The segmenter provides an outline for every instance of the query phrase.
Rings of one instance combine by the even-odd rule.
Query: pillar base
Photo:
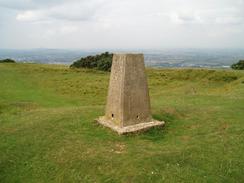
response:
[[[102,125],[111,129],[116,132],[120,135],[132,133],[135,133],[148,130],[151,128],[156,127],[162,127],[166,124],[164,123],[166,122],[162,121],[153,120],[149,122],[141,123],[129,126],[123,127],[118,126],[113,123],[112,121],[108,120],[103,116],[104,117],[100,117],[97,119],[95,121]]]

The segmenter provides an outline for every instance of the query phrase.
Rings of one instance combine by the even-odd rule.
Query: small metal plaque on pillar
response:
[[[97,118],[97,121],[101,124],[112,129],[120,134],[124,134],[129,133],[146,130],[152,127],[159,126],[163,126],[164,122],[152,119],[150,109],[150,101],[148,88],[146,75],[145,73],[144,58],[143,54],[114,54],[110,78],[109,89],[108,93],[106,109],[105,116]]]

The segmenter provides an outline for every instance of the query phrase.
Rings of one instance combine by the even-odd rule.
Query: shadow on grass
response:
[[[165,123],[166,124],[162,127],[158,127],[150,129],[141,135],[143,139],[149,140],[153,142],[158,142],[164,139],[168,132],[169,128],[170,125],[177,119],[176,115],[165,112],[161,112],[160,114],[152,114],[153,118],[159,121],[164,121]]]
[[[162,127],[155,127],[148,130],[144,131],[134,134],[129,134],[125,135],[125,138],[129,139],[132,138],[140,138],[146,140],[148,140],[154,142],[159,142],[164,139],[168,132],[169,126],[172,122],[173,122],[178,118],[173,114],[168,113],[164,112],[161,112],[161,114],[153,114],[153,118],[159,121],[164,121],[165,123],[166,124]]]

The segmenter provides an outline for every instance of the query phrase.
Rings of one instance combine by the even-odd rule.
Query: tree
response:
[[[99,55],[92,56],[88,56],[84,58],[82,58],[74,62],[70,67],[71,68],[94,68],[100,70],[106,71],[110,71],[111,69],[112,64],[112,60],[113,54],[108,53],[110,52],[106,52]]]
[[[0,60],[0,63],[16,63],[14,60],[10,59],[2,59],[4,60]]]
[[[231,66],[232,69],[237,70],[244,70],[244,60],[240,60],[239,62],[232,65]]]

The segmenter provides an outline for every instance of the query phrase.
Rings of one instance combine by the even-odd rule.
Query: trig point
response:
[[[164,122],[157,121],[152,119],[150,111],[150,101],[148,88],[146,75],[145,73],[144,58],[143,54],[113,54],[113,60],[110,79],[105,116],[104,116],[96,120],[101,124],[112,129],[120,134],[124,134],[148,129],[152,127],[159,126],[163,126]]]

